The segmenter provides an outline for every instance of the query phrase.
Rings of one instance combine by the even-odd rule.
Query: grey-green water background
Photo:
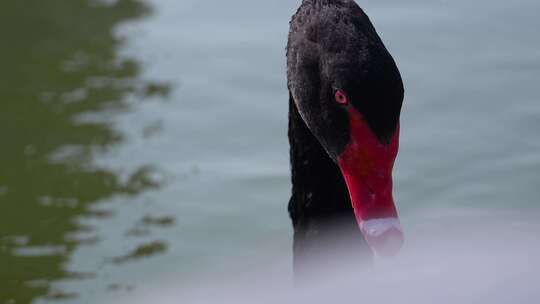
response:
[[[71,0],[9,0],[0,2],[0,264],[0,303],[99,303],[151,283],[174,278],[180,285],[203,273],[231,270],[230,259],[240,256],[244,268],[264,262],[266,256],[290,254],[291,230],[285,206],[290,192],[286,135],[287,99],[284,50],[289,20],[300,1],[197,0],[109,1]],[[401,148],[395,171],[395,195],[405,227],[412,222],[414,214],[433,207],[455,207],[527,214],[537,212],[540,192],[540,89],[540,38],[540,2],[533,0],[503,1],[373,1],[360,1],[399,65],[407,88],[402,120]]]

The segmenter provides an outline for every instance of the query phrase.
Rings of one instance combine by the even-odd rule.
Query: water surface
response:
[[[5,42],[0,49],[0,101],[1,166],[0,175],[0,303],[98,303],[131,294],[157,282],[173,282],[180,288],[203,273],[219,273],[266,264],[287,273],[290,268],[291,227],[285,210],[290,192],[286,135],[287,101],[284,52],[289,20],[300,1],[225,1],[155,0],[73,1],[3,1],[0,8],[4,15],[0,29]],[[395,197],[410,240],[427,230],[448,229],[470,220],[470,213],[499,219],[509,213],[513,221],[536,222],[540,189],[539,97],[540,41],[536,37],[540,22],[536,16],[540,3],[531,0],[507,1],[365,1],[361,2],[400,67],[407,91],[402,117],[401,151],[395,168]]]

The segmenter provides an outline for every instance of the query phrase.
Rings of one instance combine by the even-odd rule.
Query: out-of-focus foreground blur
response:
[[[166,284],[179,292],[210,273],[232,280],[239,272],[269,269],[290,280],[291,228],[286,209],[290,189],[286,132],[288,100],[285,78],[285,47],[289,19],[299,5],[300,0],[147,0],[48,0],[0,0],[0,293],[0,304],[39,303],[102,303],[131,297],[150,285]],[[413,261],[431,271],[430,285],[440,269],[457,254],[479,243],[454,241],[482,231],[492,243],[510,244],[502,254],[499,249],[476,251],[473,261],[482,264],[484,255],[493,267],[476,274],[473,267],[461,268],[464,277],[519,278],[524,270],[529,283],[507,291],[525,294],[537,285],[535,278],[538,263],[522,264],[538,252],[540,177],[540,42],[538,38],[540,2],[536,0],[359,1],[397,62],[404,79],[406,94],[401,123],[401,148],[395,170],[395,196],[408,241],[403,254],[426,247],[430,257]],[[391,283],[405,277],[406,267],[398,274],[385,268]],[[485,288],[486,294],[509,285],[498,283]],[[520,267],[507,271],[514,259]],[[436,250],[451,245],[455,252]],[[497,273],[497,264],[507,267]]]

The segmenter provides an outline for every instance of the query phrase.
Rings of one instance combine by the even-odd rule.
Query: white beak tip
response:
[[[380,219],[373,219],[360,222],[360,228],[368,244],[377,255],[384,258],[394,256],[399,252],[402,247],[404,242],[404,238],[399,219],[395,218],[384,218]]]

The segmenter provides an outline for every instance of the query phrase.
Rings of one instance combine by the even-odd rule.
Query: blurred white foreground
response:
[[[468,211],[458,212],[446,210],[418,217],[405,225],[406,245],[400,256],[391,260],[376,260],[371,268],[360,271],[347,269],[348,261],[340,257],[335,257],[335,267],[320,272],[300,287],[294,287],[291,273],[277,271],[267,264],[249,271],[248,276],[235,273],[210,275],[189,284],[167,280],[163,282],[155,282],[154,287],[140,287],[132,294],[116,303],[416,303],[540,303],[540,296],[540,233],[540,222],[537,214],[522,215],[514,213],[484,214]],[[291,258],[284,256],[273,259],[278,264]],[[243,272],[241,261],[236,261]]]

